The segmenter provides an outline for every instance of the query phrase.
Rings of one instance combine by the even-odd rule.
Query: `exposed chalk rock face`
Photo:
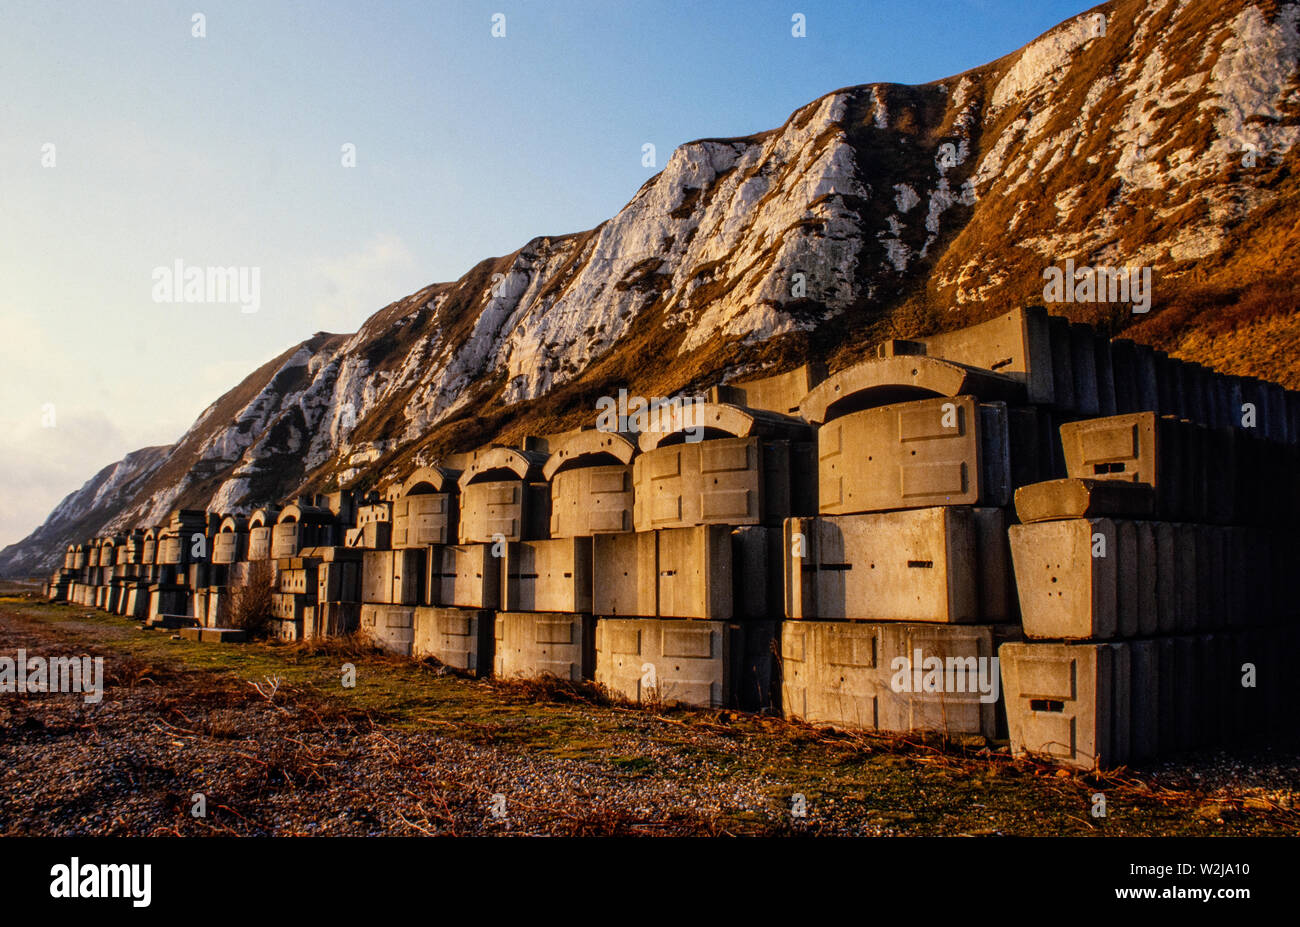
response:
[[[617,214],[588,233],[536,237],[513,254],[486,260],[454,282],[435,284],[378,311],[353,335],[318,334],[265,365],[207,409],[174,447],[136,452],[67,498],[34,535],[0,554],[3,572],[41,572],[57,563],[74,522],[79,536],[160,522],[177,505],[240,513],[306,489],[345,485],[379,467],[431,462],[431,447],[454,445],[456,423],[498,414],[503,423],[553,399],[636,379],[662,390],[697,388],[777,355],[777,345],[807,345],[814,332],[824,352],[851,351],[862,337],[926,307],[929,326],[956,327],[1042,298],[1044,266],[1063,263],[1151,266],[1157,283],[1156,306],[1285,262],[1286,231],[1295,223],[1295,148],[1300,130],[1300,6],[1276,0],[1117,0],[1066,21],[1015,53],[961,75],[917,87],[881,84],[840,89],[797,110],[780,128],[748,137],[683,143]],[[493,437],[474,430],[471,444]]]
[[[172,448],[164,446],[140,449],[104,468],[77,490],[67,495],[55,508],[40,527],[21,543],[8,546],[0,554],[0,575],[18,577],[47,574],[62,562],[63,552],[69,544],[82,543],[87,537],[100,533],[103,525],[119,514],[124,501],[138,496],[167,458]]]

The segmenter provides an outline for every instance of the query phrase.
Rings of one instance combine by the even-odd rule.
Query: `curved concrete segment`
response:
[[[245,558],[247,554],[248,530],[248,521],[244,516],[232,514],[224,517],[221,521],[216,535],[212,540],[212,562],[220,564],[234,563]]]
[[[540,469],[546,458],[545,454],[506,447],[492,447],[476,454],[474,459],[459,477],[458,484],[462,490],[473,483],[498,480],[502,471],[507,471],[520,480],[534,480],[540,478]]]
[[[820,424],[852,412],[908,400],[940,396],[952,397],[967,394],[985,401],[1023,399],[1024,385],[1011,378],[924,355],[902,355],[867,361],[837,372],[811,390],[800,404],[801,413],[808,422]]]
[[[271,506],[266,506],[254,510],[249,519],[248,525],[250,530],[259,528],[272,526],[276,523],[279,512],[278,508]]]
[[[601,431],[594,428],[565,433],[550,440],[551,453],[543,467],[543,475],[549,482],[560,470],[607,463],[629,464],[639,448],[632,438],[623,433]]]
[[[806,439],[811,432],[805,423],[781,414],[722,403],[694,402],[677,404],[669,403],[650,413],[651,428],[641,433],[638,440],[640,450],[644,453],[680,439],[683,433],[696,430],[702,439],[717,437],[763,437],[793,439]]]
[[[437,466],[425,466],[414,470],[400,485],[398,496],[403,497],[435,493],[449,492],[455,490],[460,472]]]
[[[218,533],[230,533],[247,532],[249,524],[248,519],[241,515],[233,514],[226,516],[221,520]]]
[[[334,516],[329,510],[311,506],[306,506],[295,503],[287,506],[281,510],[275,521],[276,525],[296,523],[313,523],[317,524],[331,522]]]

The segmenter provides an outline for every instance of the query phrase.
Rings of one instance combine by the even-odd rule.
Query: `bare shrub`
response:
[[[272,568],[269,560],[250,561],[245,584],[230,586],[230,622],[233,627],[245,630],[250,638],[263,638],[269,636],[271,623],[273,616],[272,609],[274,589]]]

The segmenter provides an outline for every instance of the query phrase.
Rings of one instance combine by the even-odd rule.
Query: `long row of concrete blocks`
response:
[[[1235,428],[1213,428],[1150,412],[1065,423],[1059,427],[1068,477],[1073,478],[1145,483],[1155,490],[1153,511],[1145,513],[1164,520],[1222,524],[1267,523],[1300,516],[1300,448],[1261,439],[1252,431]]]
[[[1025,636],[1051,640],[1098,640],[1264,626],[1295,621],[1297,610],[1294,603],[1293,550],[1283,529],[1249,526],[1223,526],[1097,518],[1076,518],[1010,526],[1010,544]]]
[[[877,730],[922,730],[998,737],[1007,734],[996,658],[1000,642],[1017,637],[1015,626],[949,626],[900,622],[758,621],[736,622],[690,619],[611,618],[569,613],[503,612],[470,609],[362,605],[362,624],[383,648],[419,658],[428,656],[468,672],[505,678],[551,675],[568,680],[594,679],[615,695],[641,702],[673,702],[702,707],[740,707],[747,710],[781,709],[787,716],[812,722]]]
[[[200,624],[219,622],[227,583],[238,583],[251,562],[268,561],[275,571],[274,609],[281,635],[290,639],[363,630],[386,647],[481,673],[595,678],[627,697],[780,708],[788,715],[853,726],[994,734],[1002,730],[999,693],[991,691],[989,667],[1000,643],[1017,640],[1027,595],[1013,584],[1010,534],[1037,524],[1016,525],[1011,493],[1026,485],[1068,476],[1110,481],[1108,489],[1071,482],[1073,515],[1107,538],[1115,559],[1113,638],[1149,626],[1168,632],[1237,627],[1258,606],[1273,614],[1278,589],[1234,582],[1213,564],[1254,563],[1280,514],[1276,497],[1238,487],[1276,483],[1292,474],[1299,419],[1296,395],[1257,381],[1226,377],[1030,308],[933,338],[885,343],[875,358],[829,375],[814,365],[774,377],[713,388],[707,401],[672,409],[667,426],[613,432],[585,429],[509,448],[491,447],[418,469],[363,500],[339,493],[224,518],[179,512],[166,527],[69,550],[54,593],[108,600],[113,593],[82,592],[78,584],[144,585],[148,613],[178,586]],[[1120,572],[1150,548],[1156,605],[1123,586]],[[212,570],[179,542],[200,532],[198,515],[211,548]],[[1093,510],[1123,483],[1127,509]],[[1090,573],[1088,580],[1103,596],[1108,578]],[[1089,614],[1087,634],[1110,620]],[[1054,613],[1024,619],[1037,628]]]
[[[1293,559],[1287,524],[1295,515],[1294,449],[1225,429],[1209,429],[1146,412],[1063,424],[1060,430],[1069,478],[1021,486],[1014,495],[1019,524],[1010,525],[1009,537],[1025,642],[1005,644],[1000,650],[1011,748],[1083,767],[1113,766],[1188,749],[1226,744],[1286,732],[1300,694],[1287,662],[1300,657],[1296,607],[1289,585]]]
[[[1108,768],[1196,749],[1274,741],[1278,732],[1289,728],[1300,704],[1300,684],[1291,669],[1300,653],[1300,628],[1281,627],[1213,634],[1183,635],[1117,642],[1007,642],[999,648],[1010,740],[1015,753],[1030,753],[1078,768]]]

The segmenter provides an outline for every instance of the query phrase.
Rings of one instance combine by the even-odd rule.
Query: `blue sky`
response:
[[[318,330],[351,331],[378,308],[431,282],[455,279],[482,258],[511,252],[534,236],[589,229],[617,211],[683,141],[746,134],[777,127],[797,107],[841,86],[880,81],[922,84],[1007,54],[1089,5],[1061,0],[896,0],[892,2],[608,2],[491,0],[485,3],[61,2],[6,0],[0,13],[0,321],[0,546],[26,535],[66,493],[132,448],[175,441],[207,405],[261,363]],[[180,258],[188,265],[260,267],[261,308],[153,302],[151,272]],[[642,166],[642,144],[657,146],[657,168]],[[356,145],[356,167],[341,166],[341,145]],[[806,38],[791,36],[793,13],[806,16]],[[505,14],[505,37],[490,35],[495,13]],[[192,36],[194,13],[205,15],[206,37]]]

